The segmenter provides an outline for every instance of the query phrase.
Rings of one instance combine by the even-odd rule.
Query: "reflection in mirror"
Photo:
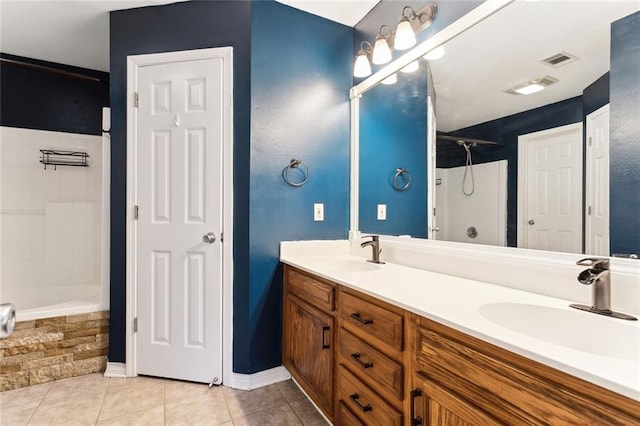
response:
[[[440,60],[428,62],[434,90],[421,92],[421,99],[411,98],[412,108],[426,120],[424,107],[427,95],[431,96],[436,108],[438,135],[455,137],[452,141],[441,137],[437,140],[436,199],[436,217],[432,227],[439,229],[436,238],[464,242],[607,255],[621,236],[609,232],[609,125],[610,47],[621,41],[611,37],[611,23],[638,12],[638,2],[532,2],[516,1],[445,44],[446,55]],[[376,87],[362,96],[360,120],[360,209],[360,231],[393,235],[404,234],[426,237],[426,231],[421,235],[389,221],[375,221],[376,202],[367,204],[364,193],[376,192],[365,175],[376,161],[373,154],[386,159],[399,155],[396,145],[371,145],[371,117],[380,133],[399,134],[400,130],[389,129],[400,106],[388,104],[386,115],[370,116],[364,108],[383,100],[400,99],[402,95],[379,94],[383,90],[404,91],[402,84],[388,87]],[[403,221],[422,220],[422,210],[402,212]],[[419,143],[426,145],[426,124],[419,125],[417,115],[412,122],[415,129],[421,130]],[[507,93],[535,82],[529,95]],[[416,196],[415,205],[425,201],[424,193],[415,191],[398,196]],[[395,210],[396,199],[386,198],[388,213]],[[474,144],[469,138],[486,140],[497,144]],[[624,77],[624,64],[616,63],[618,75]],[[386,165],[387,180],[396,166]],[[426,164],[413,166],[426,175]],[[401,211],[411,204],[404,200]],[[365,161],[362,152],[371,155]],[[636,27],[635,40],[640,40]]]
[[[379,84],[364,95],[360,101],[360,139],[367,142],[360,145],[359,160],[360,167],[359,182],[359,220],[361,230],[368,233],[394,235],[408,235],[425,239],[427,235],[427,176],[426,172],[427,150],[426,144],[427,132],[426,120],[427,106],[425,94],[427,90],[427,68],[422,66],[412,72],[401,72],[394,74],[397,81],[393,84]]]

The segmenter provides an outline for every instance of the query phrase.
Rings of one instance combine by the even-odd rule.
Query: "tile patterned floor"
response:
[[[81,426],[96,425],[224,425],[293,425],[326,426],[326,422],[296,385],[290,380],[251,391],[241,391],[223,387],[210,388],[206,385],[154,378],[141,377],[124,379],[103,377],[101,373],[50,382],[0,393],[0,425],[77,425]]]

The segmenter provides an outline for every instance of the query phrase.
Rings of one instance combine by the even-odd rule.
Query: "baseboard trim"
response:
[[[126,363],[111,362],[107,362],[106,369],[104,373],[104,377],[115,377],[120,378],[127,377],[126,370]]]
[[[251,390],[267,386],[274,383],[285,381],[291,378],[290,374],[282,365],[271,369],[251,374],[232,373],[231,380],[225,380],[224,385],[235,389],[246,390]]]

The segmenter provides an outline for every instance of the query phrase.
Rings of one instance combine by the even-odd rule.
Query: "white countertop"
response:
[[[294,255],[288,249],[281,254],[281,262],[370,295],[498,346],[634,399],[640,401],[640,321],[628,321],[610,318],[569,308],[571,301],[390,263],[376,265],[368,263],[361,257],[346,254],[332,255],[311,255],[304,251]]]

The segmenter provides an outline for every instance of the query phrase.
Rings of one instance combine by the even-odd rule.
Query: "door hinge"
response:
[[[139,207],[140,206],[136,205],[134,207],[134,220],[138,220],[139,216]]]
[[[136,316],[133,320],[133,331],[135,334],[138,330],[138,319]]]
[[[592,146],[592,139],[591,135],[588,139],[588,145],[591,146]]]
[[[221,243],[224,242],[224,234],[222,231],[220,234],[220,241]]]
[[[592,213],[592,207],[590,206],[588,206],[588,215],[591,215]]]
[[[139,105],[139,96],[138,92],[134,92],[134,107],[136,107],[136,109]]]

